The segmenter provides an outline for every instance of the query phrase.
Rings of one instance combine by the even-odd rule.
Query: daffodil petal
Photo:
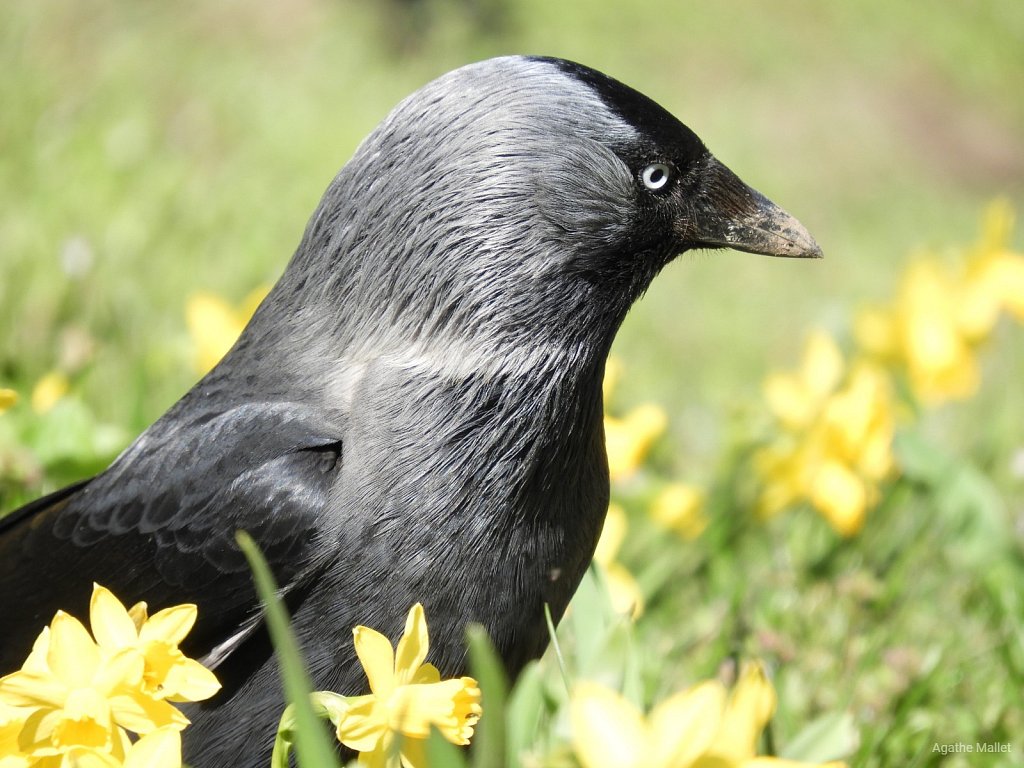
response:
[[[844,367],[843,357],[836,342],[829,334],[822,331],[815,331],[808,337],[805,347],[800,376],[808,394],[819,399],[829,394],[838,384],[842,376]]]
[[[161,728],[141,737],[130,749],[123,763],[123,768],[181,768],[182,759],[181,752],[181,736],[179,731],[171,728]]]
[[[718,732],[726,699],[725,687],[717,681],[709,681],[671,696],[656,706],[649,719],[656,764],[677,767],[688,766],[707,750]]]
[[[402,768],[430,768],[427,752],[427,741],[418,739],[406,738],[402,738],[400,745],[400,760]]]
[[[398,768],[399,760],[393,759],[399,755],[394,747],[394,739],[391,733],[386,732],[370,750],[360,751],[358,765],[368,768]]]
[[[863,524],[868,504],[868,494],[866,484],[851,469],[840,462],[830,460],[823,463],[814,475],[813,487],[811,491],[811,500],[814,505],[841,535],[852,536],[860,530]]]
[[[674,530],[687,539],[696,538],[706,528],[708,521],[703,512],[704,496],[698,488],[681,483],[671,483],[661,490],[652,502],[649,514],[655,522],[667,528]]]
[[[408,613],[404,632],[398,643],[395,655],[395,681],[397,685],[402,685],[410,681],[426,658],[429,648],[429,637],[423,608],[420,603],[415,603]]]
[[[763,393],[771,411],[787,430],[797,430],[803,428],[813,419],[818,403],[817,398],[809,396],[802,383],[796,376],[786,373],[772,373],[767,376],[763,384]]]
[[[196,371],[203,374],[216,365],[237,339],[245,324],[235,314],[234,310],[219,296],[206,292],[198,292],[187,300],[185,313],[187,326],[196,346]]]
[[[126,690],[117,692],[109,698],[116,723],[130,731],[143,735],[164,727],[180,730],[184,729],[190,722],[186,716],[168,702],[154,699],[140,691]]]
[[[144,601],[139,601],[128,609],[128,613],[136,627],[137,632],[140,631],[148,619],[148,604]]]
[[[866,307],[857,313],[854,320],[854,335],[858,344],[867,354],[878,357],[890,357],[896,354],[898,350],[896,322],[891,311],[883,308],[873,307]]]
[[[193,604],[183,604],[162,610],[149,617],[139,632],[139,637],[141,641],[159,640],[173,646],[179,645],[185,638],[193,627],[197,617],[197,606]]]
[[[348,698],[343,709],[335,709],[332,721],[337,717],[337,738],[344,745],[360,753],[368,753],[379,747],[384,737],[388,732],[386,712],[375,695]]]
[[[194,701],[203,701],[215,695],[220,689],[221,685],[213,673],[197,661],[183,656],[180,661],[171,669],[165,681],[165,687],[174,693],[167,696],[168,700],[177,702]]]
[[[63,711],[59,708],[41,708],[35,710],[25,719],[17,739],[17,746],[23,752],[41,756],[59,754],[59,749],[53,745],[52,735],[63,719]]]
[[[76,747],[66,751],[62,760],[58,765],[62,766],[69,765],[75,768],[124,768],[122,762],[110,754],[99,750]]]
[[[356,626],[353,631],[354,644],[357,655],[369,681],[371,691],[380,696],[389,696],[395,687],[394,654],[391,644],[387,637],[372,629],[364,626]]]
[[[424,663],[419,668],[414,676],[409,682],[412,684],[427,684],[440,682],[441,678],[439,671],[432,664]]]
[[[136,643],[138,639],[138,631],[128,612],[120,601],[107,589],[95,583],[90,603],[90,623],[93,635],[100,646],[109,649],[118,649]]]
[[[49,647],[50,629],[47,625],[34,642],[30,653],[22,667],[21,671],[41,675],[49,675],[49,668],[46,660]]]
[[[121,650],[103,661],[92,680],[92,686],[106,695],[122,686],[135,687],[141,683],[144,665],[144,660],[141,654],[133,646]]]
[[[93,639],[83,625],[76,618],[59,610],[50,625],[51,630],[47,658],[47,665],[56,678],[69,687],[84,687],[90,685],[100,661],[99,651]]]
[[[577,685],[571,695],[570,712],[574,750],[584,768],[663,768],[647,760],[646,752],[649,742],[649,733],[641,713],[636,707],[617,693],[599,684],[584,682]]]
[[[398,687],[387,705],[391,714],[390,723],[391,728],[409,737],[424,739],[428,737],[431,725],[437,727],[446,738],[453,743],[463,745],[468,744],[481,713],[479,688],[474,678],[464,677],[430,684],[407,685]]]
[[[68,689],[65,685],[48,675],[38,675],[34,673],[18,671],[0,679],[0,701],[14,707],[36,707],[40,706],[61,707]]]
[[[612,563],[615,559],[627,532],[628,524],[625,511],[620,505],[611,502],[607,510],[600,537],[593,556],[594,560],[600,564],[605,565]]]
[[[774,712],[776,704],[774,689],[768,679],[763,666],[759,663],[749,663],[744,665],[739,679],[726,704],[719,730],[709,751],[714,755],[733,758],[739,760],[746,760],[755,757],[757,739]]]
[[[32,407],[38,414],[43,414],[51,410],[61,398],[65,396],[69,389],[69,382],[66,375],[59,371],[52,371],[43,376],[35,385],[30,398]]]
[[[602,394],[605,401],[609,400],[622,374],[624,366],[621,360],[613,355],[607,358],[605,365],[605,370],[602,382]]]

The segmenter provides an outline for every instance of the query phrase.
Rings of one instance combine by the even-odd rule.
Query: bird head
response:
[[[626,311],[664,265],[681,252],[697,248],[728,248],[776,256],[817,257],[821,251],[802,225],[719,163],[692,131],[646,96],[592,69],[557,59],[515,56],[488,60],[450,72],[408,97],[370,134],[329,188],[282,283],[319,295],[341,312],[347,329],[386,328],[390,338],[455,338],[538,343],[546,337],[601,335],[608,344]]]

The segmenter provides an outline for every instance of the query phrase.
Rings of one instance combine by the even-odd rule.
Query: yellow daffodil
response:
[[[261,286],[250,293],[237,307],[233,307],[216,294],[201,291],[190,297],[186,304],[186,323],[196,349],[195,368],[197,373],[204,374],[214,367],[230,349],[269,290],[266,286]]]
[[[808,768],[812,764],[756,755],[757,743],[775,708],[775,693],[760,664],[747,664],[731,693],[719,681],[708,681],[676,694],[658,704],[646,719],[634,705],[615,692],[595,683],[584,682],[577,685],[571,696],[570,713],[574,751],[584,768]],[[819,768],[840,768],[843,763],[828,763]]]
[[[221,687],[215,676],[198,662],[185,656],[178,648],[198,618],[195,604],[185,604],[161,610],[152,616],[147,616],[145,603],[137,604],[130,613],[110,591],[95,584],[90,606],[90,619],[92,631],[100,648],[110,656],[125,650],[133,651],[143,659],[142,691],[155,700],[165,699],[176,702],[205,700],[217,692]]]
[[[756,662],[744,664],[737,682],[730,693],[713,739],[707,750],[707,754],[740,762],[756,757],[758,739],[775,712],[777,701],[775,692],[761,664]]]
[[[757,755],[757,744],[764,729],[774,714],[777,700],[775,691],[765,672],[764,667],[758,662],[750,662],[743,665],[739,678],[730,692],[713,738],[702,759],[697,762],[698,768],[711,768],[715,766],[736,766],[740,768],[809,768],[813,765],[819,768],[843,768],[844,762],[813,764],[785,759]]]
[[[617,504],[613,503],[609,506],[600,538],[593,559],[603,570],[612,607],[617,613],[628,615],[635,619],[642,614],[644,607],[643,596],[634,577],[616,558],[626,534],[628,526],[625,510]]]
[[[604,420],[606,448],[610,477],[613,482],[628,478],[639,468],[654,442],[666,430],[667,416],[662,408],[653,404],[641,404],[620,418],[605,414]],[[617,358],[611,358],[607,361],[603,383],[603,395],[606,405],[622,373],[623,366]]]
[[[182,764],[180,732],[172,728],[161,728],[141,737],[133,744],[125,748],[123,758],[97,750],[74,748],[68,751],[66,758],[74,768],[181,768]]]
[[[667,424],[667,416],[662,408],[653,404],[643,404],[631,410],[622,419],[606,415],[604,425],[610,478],[614,481],[622,480],[630,476],[639,468],[654,442],[665,431]]]
[[[0,679],[0,702],[30,710],[18,740],[23,751],[37,757],[62,754],[75,747],[118,753],[123,736],[121,727],[143,734],[161,727],[184,728],[189,721],[169,703],[151,700],[140,692],[144,664],[141,656],[128,650],[111,655],[104,654],[80,621],[63,612],[58,612],[49,626],[40,635],[22,669]]]
[[[67,394],[70,385],[66,376],[58,371],[53,371],[43,376],[36,384],[33,389],[30,400],[32,408],[37,414],[43,414],[51,410],[56,404],[61,399]]]
[[[581,682],[573,690],[570,703],[570,716],[574,749],[583,768],[687,768],[694,765],[710,744],[718,726],[724,701],[724,690],[719,683],[709,682],[676,694],[656,706],[647,718],[637,707],[617,693],[597,683]]]
[[[984,298],[977,296],[965,303],[962,290],[945,268],[935,260],[919,259],[910,265],[904,274],[892,309],[872,308],[861,313],[855,324],[857,339],[864,350],[903,370],[913,392],[925,404],[934,405],[950,399],[965,399],[977,391],[980,381],[973,345],[989,333],[994,316],[989,308],[980,308]]]
[[[844,372],[843,356],[832,337],[825,332],[815,331],[807,338],[800,366],[795,373],[772,373],[765,379],[764,392],[769,406],[782,425],[788,430],[797,430],[807,428],[816,417],[825,399],[835,390]]]
[[[704,496],[701,490],[693,486],[680,483],[666,485],[654,498],[649,511],[651,518],[660,525],[676,532],[687,540],[695,539],[703,532],[709,522],[703,512]]]
[[[0,768],[28,768],[32,759],[22,751],[19,745],[19,737],[27,715],[27,710],[10,706],[0,701]]]
[[[41,633],[20,670],[0,679],[0,768],[181,768],[180,732],[189,722],[169,701],[203,700],[220,688],[212,673],[181,654],[177,647],[195,622],[195,605],[176,606],[148,617],[143,603],[128,610],[107,590],[95,584],[89,612],[93,635],[75,618],[61,611]],[[128,731],[142,735],[133,744]]]
[[[17,403],[18,399],[18,394],[15,390],[6,388],[0,388],[0,415]]]
[[[606,362],[604,376],[602,382],[602,391],[605,404],[610,399],[621,377],[624,367],[622,361],[616,357],[609,357]]]
[[[473,678],[464,677],[442,681],[437,669],[425,661],[429,648],[428,630],[422,605],[417,603],[409,611],[404,632],[395,650],[385,635],[361,625],[354,629],[354,643],[357,655],[368,677],[371,693],[365,696],[342,698],[324,701],[342,744],[360,753],[360,764],[383,768],[401,765],[405,768],[426,768],[425,744],[431,727],[437,728],[447,740],[458,745],[468,744],[481,714],[479,686]]]
[[[905,271],[892,304],[887,307],[871,307],[860,312],[855,323],[855,333],[858,343],[865,352],[905,373],[910,388],[922,403],[934,406],[945,401],[969,398],[977,392],[981,381],[974,349],[988,338],[1004,309],[1024,321],[1024,254],[1012,252],[1008,246],[1012,224],[1012,212],[1006,202],[995,202],[987,212],[981,241],[956,263],[948,263],[927,255],[916,258]]]
[[[807,501],[823,515],[839,533],[849,536],[861,529],[867,510],[879,500],[879,484],[894,471],[892,444],[895,426],[895,413],[890,381],[882,367],[861,360],[847,367],[834,341],[826,335],[818,332],[809,338],[800,369],[795,373],[777,373],[766,379],[765,396],[782,430],[778,437],[757,454],[755,465],[765,482],[759,501],[759,512],[768,517],[799,501]]]
[[[997,200],[991,204],[985,214],[982,235],[979,242],[968,255],[964,282],[965,294],[961,316],[975,322],[984,334],[995,324],[995,315],[1001,310],[1007,310],[1020,321],[1024,321],[1024,254],[1012,251],[1009,245],[1014,223],[1013,211],[1007,200]]]

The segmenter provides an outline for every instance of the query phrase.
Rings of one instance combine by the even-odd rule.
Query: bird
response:
[[[236,530],[248,531],[272,567],[315,687],[351,695],[365,692],[366,680],[352,647],[352,627],[366,624],[397,640],[411,604],[422,602],[430,626],[431,662],[447,677],[466,671],[466,625],[482,624],[512,678],[549,643],[544,606],[559,620],[591,560],[610,498],[601,383],[611,344],[627,312],[663,267],[684,251],[727,248],[773,256],[816,258],[822,251],[801,223],[730,172],[689,128],[647,96],[590,67],[557,58],[518,55],[468,64],[430,82],[400,102],[361,144],[329,185],[283,273],[225,358],[100,473],[28,504],[0,519],[0,615],[5,623],[0,672],[16,670],[56,609],[85,616],[93,582],[106,586],[128,604],[144,600],[154,608],[189,602],[198,605],[199,620],[183,648],[215,669],[224,689],[209,701],[186,706],[185,761],[205,767],[266,766],[283,703],[278,670],[247,564],[235,541]]]

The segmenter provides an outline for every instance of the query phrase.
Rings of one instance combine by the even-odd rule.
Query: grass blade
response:
[[[295,746],[299,765],[305,768],[338,768],[339,764],[333,746],[324,734],[322,721],[318,718],[310,701],[312,684],[308,676],[286,612],[277,596],[277,586],[264,558],[252,538],[242,530],[236,533],[236,539],[252,570],[257,591],[263,604],[268,630],[279,661],[286,697],[292,708],[295,726]]]
[[[481,687],[483,714],[476,729],[473,741],[473,756],[472,765],[476,768],[503,768],[504,762],[506,735],[505,731],[508,685],[503,664],[499,659],[485,629],[479,625],[471,625],[467,632],[471,670]]]

